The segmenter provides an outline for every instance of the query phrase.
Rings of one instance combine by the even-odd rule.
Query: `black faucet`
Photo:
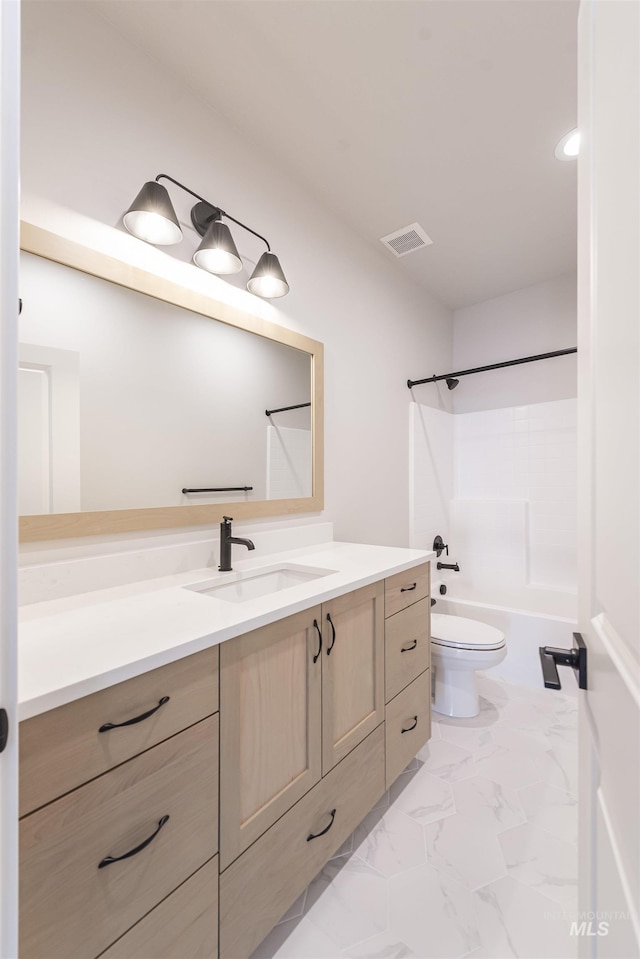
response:
[[[232,529],[231,525],[232,521],[232,517],[224,516],[223,521],[220,525],[220,558],[219,571],[231,571],[231,544],[237,544],[246,546],[248,550],[255,550],[254,544],[250,539],[234,537],[231,535]]]
[[[458,563],[450,564],[439,562],[438,561],[437,566],[437,570],[446,569],[451,570],[459,572],[460,570]]]

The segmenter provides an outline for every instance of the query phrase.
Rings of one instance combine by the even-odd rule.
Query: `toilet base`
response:
[[[432,709],[436,712],[454,718],[472,718],[480,712],[479,697],[476,685],[475,674],[474,670],[450,669],[439,665],[434,668],[433,694]]]

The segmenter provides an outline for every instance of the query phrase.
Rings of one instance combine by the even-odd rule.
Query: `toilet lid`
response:
[[[505,645],[505,636],[500,630],[481,622],[453,615],[431,613],[431,641],[437,645],[452,647],[472,649],[498,649]]]

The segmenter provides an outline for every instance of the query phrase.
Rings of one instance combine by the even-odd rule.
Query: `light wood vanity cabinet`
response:
[[[390,786],[431,736],[430,648],[430,564],[423,565],[389,578],[385,581],[385,692],[386,788]]]
[[[362,588],[21,724],[22,801],[20,959],[216,959],[219,941],[221,959],[246,959],[430,736],[429,643],[429,568],[425,565]]]
[[[221,646],[221,751],[220,804],[221,870],[225,868],[321,778],[321,708],[322,654],[320,640],[321,610],[319,606],[230,640]]]
[[[384,624],[383,609],[384,587],[382,582],[351,592],[326,603],[226,642],[221,648],[220,675],[221,723],[221,870],[225,868],[384,720]]]
[[[220,954],[223,959],[246,959],[340,846],[384,792],[384,727],[380,725],[220,876]]]
[[[24,815],[100,774],[133,757],[201,719],[218,711],[218,649],[213,648],[169,664],[22,722],[20,726],[20,816]]]
[[[172,911],[172,892],[216,855],[218,846],[218,735],[217,690],[218,648],[213,648],[119,685],[27,721],[21,725],[21,764],[25,807],[40,806],[20,819],[20,959],[90,959],[97,956],[130,930],[132,938],[141,935],[135,925],[164,900],[162,912]],[[210,930],[212,909],[191,921],[190,936],[217,942],[217,929]],[[158,709],[158,697],[170,699]],[[68,789],[81,778],[83,785]]]
[[[379,582],[339,597],[322,605],[322,621],[324,644],[322,660],[323,742],[323,775],[325,775],[384,720],[384,582]]]

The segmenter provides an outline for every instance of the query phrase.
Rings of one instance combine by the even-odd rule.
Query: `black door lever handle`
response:
[[[557,667],[561,665],[569,666],[576,671],[579,688],[587,690],[587,648],[580,633],[573,633],[573,647],[569,649],[552,647],[539,647],[539,652],[543,676],[544,687],[557,690],[561,689],[561,685]]]

